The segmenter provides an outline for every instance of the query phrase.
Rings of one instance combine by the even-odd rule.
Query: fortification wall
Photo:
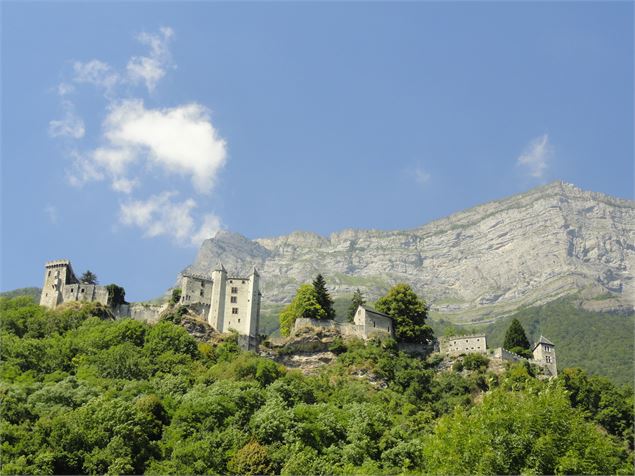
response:
[[[471,353],[487,353],[486,336],[484,335],[471,335],[467,336],[461,336],[441,338],[439,343],[440,345],[440,351],[449,355],[455,355]]]

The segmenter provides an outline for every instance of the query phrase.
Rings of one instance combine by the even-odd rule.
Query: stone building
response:
[[[69,260],[54,260],[46,263],[45,268],[44,282],[41,294],[40,305],[51,308],[55,308],[63,303],[76,301],[97,302],[106,305],[108,304],[108,290],[103,286],[81,283],[75,275]]]
[[[555,345],[550,341],[541,335],[537,343],[535,343],[532,349],[534,360],[537,364],[547,369],[552,376],[557,377],[557,368],[555,350]]]
[[[241,346],[247,349],[254,349],[257,345],[261,294],[259,290],[259,275],[256,269],[247,277],[228,276],[227,271],[220,263],[216,269],[212,271],[211,276],[183,273],[181,277],[181,295],[180,304],[185,305],[197,304],[201,306],[202,312],[207,318],[209,324],[219,332],[227,332],[234,329],[239,334]]]
[[[375,334],[387,334],[394,338],[395,332],[393,318],[387,315],[361,305],[360,305],[357,310],[354,317],[354,324],[360,328],[362,336],[367,339]]]
[[[331,319],[297,318],[294,323],[293,334],[303,328],[332,329],[338,332],[343,337],[354,337],[366,340],[375,337],[394,337],[395,332],[393,319],[387,315],[363,306],[359,306],[355,314],[353,323],[341,323]]]
[[[487,353],[486,335],[482,334],[477,335],[459,336],[445,337],[440,339],[439,342],[440,352],[453,356],[462,354],[475,353],[479,353],[483,354]]]

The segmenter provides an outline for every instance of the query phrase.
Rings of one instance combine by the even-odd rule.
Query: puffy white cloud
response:
[[[189,199],[180,202],[173,200],[177,192],[164,192],[158,195],[154,195],[146,200],[134,200],[120,205],[120,222],[125,225],[138,227],[143,230],[144,236],[149,237],[166,236],[170,237],[177,243],[181,245],[199,245],[202,240],[201,237],[216,233],[220,227],[220,222],[218,218],[211,214],[204,217],[202,225],[196,229],[192,212],[196,205],[195,200]]]
[[[144,82],[148,91],[152,92],[155,88],[157,84],[166,74],[166,68],[170,62],[170,56],[168,46],[169,40],[173,37],[174,33],[171,28],[165,27],[160,29],[159,34],[141,33],[137,38],[140,43],[147,45],[150,49],[149,56],[134,56],[129,60],[126,68],[129,80],[134,83]]]
[[[227,159],[227,151],[226,142],[218,134],[211,121],[205,108],[195,103],[164,109],[146,109],[141,100],[128,100],[120,103],[112,108],[104,123],[104,134],[110,145],[110,149],[101,149],[100,156],[103,164],[110,169],[122,173],[126,163],[134,159],[146,158],[154,164],[171,173],[190,176],[195,189],[202,193],[209,193],[213,188],[216,175]]]
[[[83,120],[76,114],[73,104],[69,101],[65,100],[62,104],[64,115],[62,119],[54,120],[50,120],[48,129],[50,137],[69,137],[74,139],[78,139],[84,136],[85,132],[85,128]]]
[[[532,140],[521,155],[517,158],[517,165],[526,167],[530,176],[536,178],[542,178],[548,166],[548,164],[553,154],[553,148],[549,142],[547,133]]]

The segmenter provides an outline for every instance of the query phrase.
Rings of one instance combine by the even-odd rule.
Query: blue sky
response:
[[[103,283],[117,282],[126,288],[129,300],[145,300],[161,294],[194,257],[200,241],[222,227],[255,238],[305,230],[326,234],[345,228],[401,229],[414,227],[459,210],[561,179],[591,190],[631,199],[633,194],[633,7],[631,2],[425,3],[67,3],[3,2],[2,15],[2,290],[40,285],[45,260],[68,257],[78,272],[91,268]]]

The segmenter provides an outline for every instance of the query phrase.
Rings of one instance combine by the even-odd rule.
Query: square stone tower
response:
[[[534,344],[533,351],[534,360],[540,365],[546,368],[550,372],[551,376],[556,377],[557,375],[557,367],[555,349],[555,345],[541,334],[540,338],[536,344]]]
[[[64,259],[46,262],[45,271],[44,282],[41,294],[40,305],[52,308],[56,307],[64,302],[64,289],[66,285],[76,284],[80,283],[73,271],[70,261]]]

